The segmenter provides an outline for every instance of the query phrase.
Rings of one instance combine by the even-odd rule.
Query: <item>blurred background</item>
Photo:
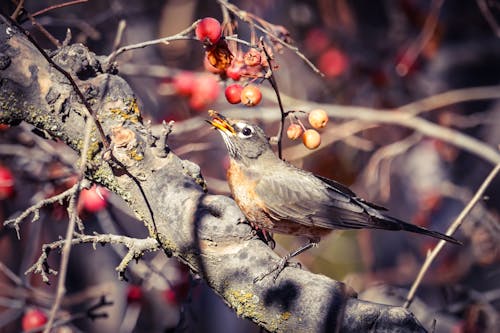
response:
[[[274,32],[295,47],[325,75],[321,76],[292,49],[265,39],[273,57],[272,66],[285,110],[309,111],[319,105],[328,112],[338,106],[351,106],[404,112],[398,108],[417,100],[455,89],[498,85],[500,78],[500,2],[487,0],[465,1],[384,0],[242,1],[230,2],[251,14],[250,19]],[[310,151],[299,141],[283,140],[283,157],[295,165],[346,184],[360,196],[389,208],[392,214],[409,222],[444,232],[467,203],[491,169],[492,164],[447,142],[398,126],[356,120],[356,108],[338,110],[351,114],[331,118],[321,133],[322,146]],[[63,302],[61,316],[69,322],[60,325],[57,332],[259,332],[259,328],[248,320],[241,319],[184,266],[160,253],[149,254],[127,270],[128,281],[119,281],[115,269],[126,252],[122,246],[75,245],[72,250],[67,282],[68,293]],[[263,127],[270,137],[277,134],[280,115],[276,94],[268,82],[258,75],[243,76],[239,82],[257,84],[263,95],[263,101],[255,107],[228,104],[223,90],[235,81],[206,64],[204,45],[193,38],[128,51],[116,58],[118,72],[134,88],[143,117],[157,127],[164,120],[175,122],[169,144],[175,153],[200,165],[210,193],[230,194],[225,179],[227,153],[220,136],[204,122],[209,108],[231,117],[250,119]],[[490,185],[486,196],[477,204],[456,235],[465,246],[446,245],[424,279],[411,309],[423,324],[437,332],[500,332],[499,179]],[[19,19],[45,49],[56,49],[53,41],[35,25],[43,26],[55,40],[63,41],[69,27],[73,42],[82,43],[98,55],[108,56],[113,50],[120,20],[126,21],[120,46],[176,35],[201,17],[213,17],[223,22],[223,2],[186,0],[158,1],[91,0],[33,15],[35,26],[27,13],[33,14],[64,1],[26,0]],[[376,231],[346,231],[332,234],[313,249],[298,257],[304,269],[346,282],[360,294],[360,298],[381,303],[401,305],[427,253],[437,242],[433,239],[413,234]],[[74,183],[76,154],[60,142],[44,140],[27,125],[0,128],[0,221],[15,217],[32,204],[65,190]],[[64,236],[68,219],[64,201],[43,208],[36,223],[23,222],[19,241],[14,230],[0,225],[0,332],[18,332],[29,308],[47,314],[54,296],[56,277],[46,286],[38,274],[23,274],[40,257],[42,245]],[[498,149],[500,141],[500,106],[496,100],[479,100],[447,105],[444,96],[442,106],[419,116],[444,128],[464,133]],[[148,231],[134,219],[121,200],[104,189],[93,188],[81,194],[79,210],[87,235],[95,231],[145,238]],[[256,42],[263,32],[253,32],[248,23],[228,11],[233,33],[241,40]],[[283,254],[300,246],[306,240],[275,234],[276,252]],[[19,1],[5,0],[0,5],[3,14],[11,15]],[[228,40],[229,48],[234,55],[248,51],[248,47]],[[88,310],[98,303],[98,313],[107,313],[107,318],[89,319]],[[49,258],[51,268],[58,270],[60,255],[54,252]],[[187,76],[191,85],[189,93],[181,92],[179,85]],[[307,127],[307,115],[296,114]],[[103,294],[112,305],[101,304]]]

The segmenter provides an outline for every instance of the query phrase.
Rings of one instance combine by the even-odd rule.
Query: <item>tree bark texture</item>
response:
[[[162,143],[161,135],[152,132],[142,121],[133,91],[120,76],[103,70],[107,66],[103,57],[99,57],[80,44],[73,44],[49,53],[51,59],[71,75],[88,102],[97,113],[97,118],[111,143],[111,150],[105,153],[98,131],[94,128],[87,159],[86,177],[112,190],[124,199],[168,254],[173,254],[188,265],[240,316],[250,319],[271,332],[425,332],[412,314],[405,309],[361,301],[354,297],[345,284],[297,268],[287,267],[274,282],[270,277],[253,284],[255,277],[271,268],[279,258],[267,245],[255,237],[235,203],[229,197],[205,194],[199,167],[193,163],[181,160]],[[78,152],[82,151],[85,123],[89,115],[67,78],[49,62],[27,37],[6,18],[0,17],[0,122],[14,125],[26,121],[48,137],[60,140]]]

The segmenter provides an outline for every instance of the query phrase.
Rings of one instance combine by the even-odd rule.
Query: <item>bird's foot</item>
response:
[[[270,270],[263,273],[254,278],[253,282],[256,283],[262,280],[268,276],[272,274],[273,282],[275,282],[279,275],[287,265],[289,259],[283,258],[279,260],[277,264],[273,266]]]
[[[270,270],[263,273],[254,278],[253,282],[256,283],[271,275],[274,283],[277,279],[280,274],[284,269],[284,268],[288,266],[289,267],[300,268],[302,267],[300,263],[296,262],[290,262],[289,259],[291,258],[283,257],[273,266]]]
[[[272,249],[274,249],[276,245],[276,243],[273,238],[271,233],[265,229],[261,229],[253,225],[251,225],[253,229],[252,232],[253,235],[256,236],[265,243]]]
[[[312,240],[307,244],[292,252],[283,257],[271,270],[258,276],[254,279],[254,283],[258,282],[267,276],[273,273],[273,280],[275,281],[283,269],[288,265],[290,265],[289,260],[294,257],[313,247],[317,246],[319,239],[317,240]],[[292,264],[297,267],[296,264]],[[300,268],[300,264],[299,265]]]

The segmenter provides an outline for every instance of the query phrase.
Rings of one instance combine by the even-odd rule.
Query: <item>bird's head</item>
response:
[[[212,118],[212,120],[208,121],[213,127],[217,129],[222,136],[228,150],[231,158],[246,164],[251,163],[266,153],[273,153],[268,138],[265,134],[262,129],[255,125],[250,124],[244,121],[228,119],[214,111],[209,112],[209,114]]]

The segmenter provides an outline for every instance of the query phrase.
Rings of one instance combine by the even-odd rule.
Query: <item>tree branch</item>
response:
[[[112,190],[125,200],[148,230],[151,238],[159,242],[162,249],[183,261],[197,274],[241,316],[248,318],[270,331],[292,331],[311,332],[332,331],[353,332],[374,330],[387,332],[392,331],[421,332],[425,331],[410,312],[405,309],[366,302],[355,299],[344,284],[297,268],[287,267],[275,282],[268,278],[256,284],[252,282],[255,277],[271,268],[279,258],[266,244],[256,238],[247,224],[238,223],[245,219],[236,204],[228,197],[204,194],[199,167],[191,162],[181,160],[160,143],[159,135],[152,133],[142,122],[134,94],[121,77],[102,72],[100,62],[106,59],[97,57],[83,46],[77,44],[61,47],[51,59],[72,75],[91,106],[96,109],[104,133],[111,138],[110,150],[103,153],[99,138],[93,130],[87,160],[86,177]],[[0,122],[14,124],[24,121],[62,141],[81,154],[85,123],[88,114],[74,90],[60,72],[53,69],[52,64],[42,57],[30,41],[5,19],[0,25],[1,62],[0,75]]]

